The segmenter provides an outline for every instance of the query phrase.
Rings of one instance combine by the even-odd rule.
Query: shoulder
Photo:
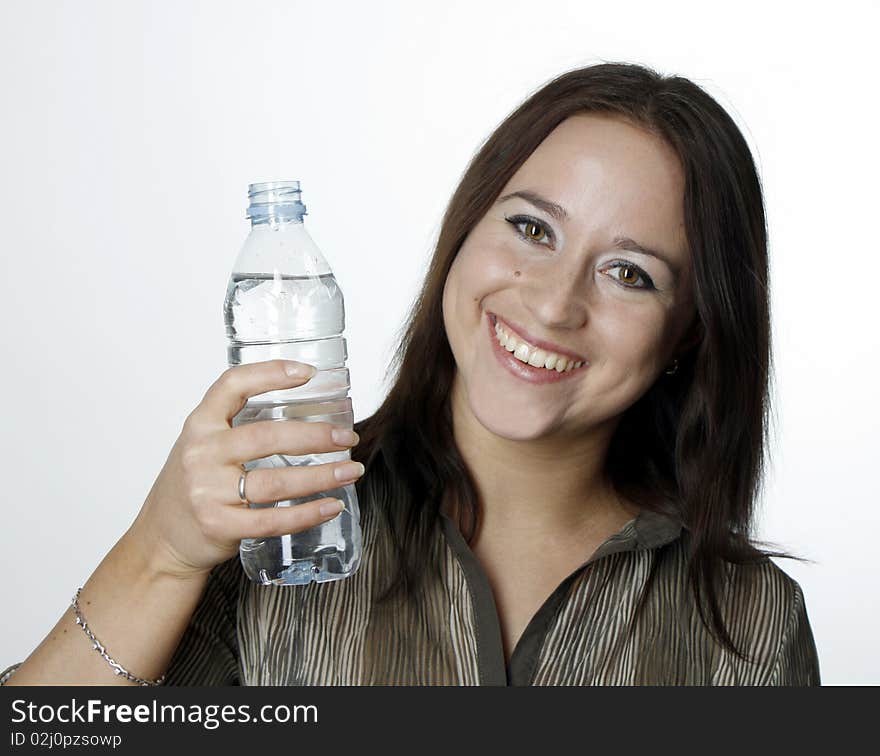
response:
[[[754,562],[739,564],[721,561],[722,593],[718,597],[740,609],[765,613],[769,610],[776,619],[789,616],[798,601],[803,602],[803,593],[799,584],[769,557],[766,556]],[[674,556],[672,562],[683,579],[691,548],[691,534],[687,529],[683,529],[680,536],[672,543]]]
[[[751,564],[735,564],[725,563],[725,568],[728,578],[729,599],[742,606],[765,610],[772,609],[779,614],[782,622],[790,614],[798,597],[803,595],[800,585],[778,565],[768,557],[761,561]]]
[[[753,642],[759,645],[765,640],[773,651],[767,659],[768,669],[766,685],[821,685],[818,655],[808,614],[804,592],[799,582],[790,576],[769,557],[766,562],[755,566],[754,573],[733,583],[749,601],[743,603],[749,607],[747,618],[753,625]]]
[[[755,660],[755,683],[769,685],[820,685],[819,663],[803,589],[799,583],[768,557],[764,562],[748,565],[726,565],[730,579],[724,602],[724,614],[735,642],[741,640],[744,650]]]
[[[748,656],[750,661],[743,662],[715,643],[710,643],[698,615],[687,577],[688,533],[683,530],[682,537],[672,544],[673,558],[668,566],[667,576],[677,587],[677,593],[685,598],[690,629],[697,631],[713,651],[715,684],[804,685],[820,685],[818,658],[803,589],[799,583],[769,557],[751,564],[723,563],[721,589],[716,595],[723,622],[736,646]]]

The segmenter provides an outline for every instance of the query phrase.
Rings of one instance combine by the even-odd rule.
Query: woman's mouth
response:
[[[503,367],[512,375],[535,384],[552,383],[564,380],[586,369],[590,364],[583,360],[576,360],[568,356],[533,345],[514,333],[513,329],[498,320],[496,316],[489,314],[487,321],[493,352]]]

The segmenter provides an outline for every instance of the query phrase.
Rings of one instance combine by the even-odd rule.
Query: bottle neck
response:
[[[249,202],[246,217],[250,219],[252,228],[262,226],[274,228],[281,224],[303,224],[303,218],[306,213],[306,207],[301,201],[301,194],[299,181],[281,181],[277,182],[266,182],[249,185],[248,196]]]

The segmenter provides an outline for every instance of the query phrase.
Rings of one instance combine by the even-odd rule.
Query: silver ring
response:
[[[238,493],[241,503],[245,504],[250,505],[250,503],[247,499],[245,493],[245,487],[246,477],[249,471],[242,464],[242,469],[243,471],[239,479],[238,486]]]

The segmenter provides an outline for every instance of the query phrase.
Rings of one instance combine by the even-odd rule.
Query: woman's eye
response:
[[[552,241],[553,237],[552,231],[542,222],[535,218],[528,216],[515,216],[504,219],[515,227],[519,236],[532,243],[550,247],[550,244],[544,244],[544,240]],[[621,271],[620,275],[612,277],[626,288],[651,290],[656,288],[647,273],[634,264],[624,261],[616,261],[607,269]],[[637,283],[640,279],[643,283]]]
[[[552,240],[552,233],[545,224],[538,220],[527,216],[514,216],[506,219],[512,225],[516,228],[518,234],[528,241],[546,246],[550,245],[542,243],[544,239]],[[519,229],[524,226],[524,231]]]
[[[655,287],[652,280],[643,270],[631,263],[623,261],[618,261],[611,265],[610,270],[616,270],[621,271],[620,276],[612,276],[623,285],[629,288],[633,288],[654,289]],[[633,283],[641,278],[645,282],[641,284]]]

